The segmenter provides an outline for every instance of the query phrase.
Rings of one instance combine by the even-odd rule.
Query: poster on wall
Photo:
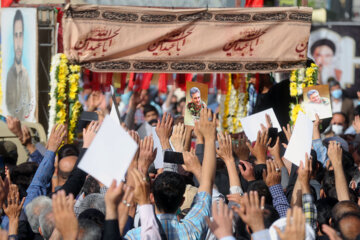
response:
[[[326,84],[331,79],[337,79],[343,87],[355,84],[357,87],[360,83],[360,25],[351,25],[348,23],[331,23],[333,24],[321,25],[316,25],[312,26],[311,34],[309,39],[308,56],[313,59],[319,67],[320,75],[320,80],[319,84]]]
[[[37,13],[35,8],[7,8],[2,10],[1,19],[2,53],[2,72],[1,77],[2,93],[2,105],[3,115],[10,115],[15,117],[22,121],[36,122],[37,118],[36,114],[37,100]]]

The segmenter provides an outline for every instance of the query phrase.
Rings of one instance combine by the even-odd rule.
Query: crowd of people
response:
[[[77,167],[101,126],[102,120],[107,111],[106,96],[100,93],[92,93],[84,98],[84,106],[87,111],[97,111],[99,121],[92,121],[82,132],[82,140],[75,144],[66,144],[67,126],[59,124],[54,126],[46,145],[41,148],[32,141],[30,130],[14,117],[8,116],[6,120],[9,130],[14,133],[29,153],[28,162],[17,164],[17,151],[3,143],[4,152],[2,157],[5,164],[5,171],[0,180],[0,205],[2,209],[0,239],[62,239],[67,240],[84,239],[88,240],[97,239],[219,239],[223,240],[242,239],[264,240],[268,239],[295,240],[311,239],[350,240],[360,239],[360,106],[354,107],[338,93],[339,85],[330,82],[331,100],[333,115],[328,126],[318,118],[314,121],[311,155],[304,155],[299,167],[284,158],[284,153],[292,134],[292,128],[288,125],[283,127],[282,132],[274,139],[269,138],[269,129],[273,125],[268,117],[266,126],[262,126],[254,143],[249,142],[244,134],[232,135],[219,131],[218,115],[208,106],[201,108],[200,116],[194,127],[184,125],[185,98],[176,98],[174,87],[163,97],[151,98],[148,90],[127,94],[127,100],[119,100],[123,126],[138,145],[138,149],[126,173],[126,180],[119,184],[114,180],[109,188]],[[165,163],[162,169],[154,169],[156,153],[152,136],[140,137],[137,131],[144,122],[154,126],[164,152],[173,151],[182,153],[184,164]],[[266,91],[258,94],[265,94],[273,88],[271,83]],[[121,155],[116,160],[121,161]]]

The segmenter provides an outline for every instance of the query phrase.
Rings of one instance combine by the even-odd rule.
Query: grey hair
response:
[[[39,233],[39,226],[40,228],[39,218],[42,212],[47,211],[48,209],[52,210],[52,203],[51,199],[45,196],[39,196],[31,201],[25,208],[25,212],[30,226],[33,232],[35,233]]]
[[[90,220],[86,219],[79,219],[79,234],[77,239],[80,240],[97,240],[101,239],[102,235],[101,232],[101,228],[94,222]]]
[[[104,197],[102,194],[98,193],[92,193],[85,197],[81,202],[79,208],[79,214],[80,214],[84,211],[91,208],[96,209],[103,213],[105,216],[105,202]]]
[[[317,90],[313,89],[309,90],[307,94],[307,95],[309,99],[311,95],[315,93],[317,93],[319,96],[319,92]]]
[[[192,87],[190,90],[190,95],[192,98],[192,95],[196,93],[200,93],[200,90],[196,87]]]
[[[52,211],[53,210],[49,208],[44,211],[41,212],[39,219],[40,228],[44,239],[50,239],[51,236],[55,228],[55,223],[54,216]]]

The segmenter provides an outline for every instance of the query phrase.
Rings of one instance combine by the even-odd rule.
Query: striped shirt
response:
[[[167,239],[205,239],[207,233],[208,227],[205,220],[205,216],[210,217],[211,211],[211,196],[206,192],[201,192],[196,194],[191,209],[183,220],[178,221],[176,214],[158,214],[157,216],[162,225],[162,226],[167,237]],[[125,239],[132,240],[141,239],[141,227],[133,229],[126,234]]]

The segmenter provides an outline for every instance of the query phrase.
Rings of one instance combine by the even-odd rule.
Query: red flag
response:
[[[184,91],[186,91],[186,82],[191,82],[192,80],[192,76],[193,78],[192,74],[177,74],[176,80],[177,86],[183,90]]]
[[[167,86],[168,78],[168,74],[164,73],[161,73],[159,76],[158,85],[158,89],[160,93],[167,93]]]
[[[264,3],[264,0],[246,0],[245,7],[263,7]]]
[[[14,0],[16,1],[12,0],[1,0],[1,6],[2,8],[9,7],[10,7],[13,2],[14,1],[16,3],[20,2],[18,1],[20,0]]]
[[[143,76],[141,85],[141,89],[149,89],[153,74],[154,73],[144,73]]]

